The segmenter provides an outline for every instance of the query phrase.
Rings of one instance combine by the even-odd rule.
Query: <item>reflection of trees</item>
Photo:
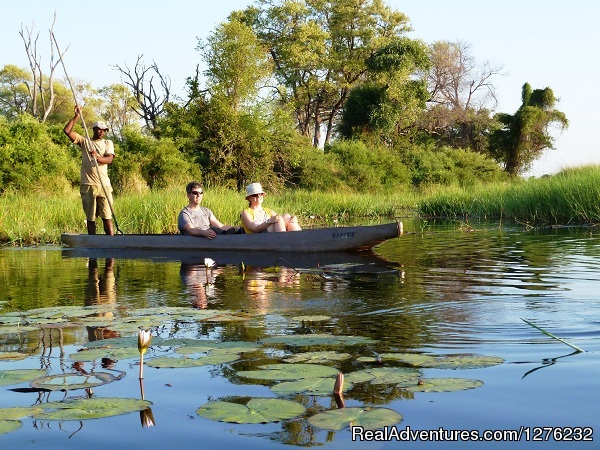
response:
[[[384,385],[380,384],[375,385],[368,383],[357,383],[345,395],[346,398],[350,398],[361,402],[366,405],[385,405],[399,399],[410,400],[414,400],[414,392],[408,391],[393,384]]]

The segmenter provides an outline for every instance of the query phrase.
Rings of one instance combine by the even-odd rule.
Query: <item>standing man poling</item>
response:
[[[80,107],[76,104],[74,117],[65,125],[64,131],[71,141],[81,147],[82,157],[80,189],[83,207],[85,213],[88,234],[96,234],[96,217],[102,218],[104,230],[107,235],[114,235],[112,217],[112,189],[108,175],[107,167],[114,160],[114,147],[113,142],[104,138],[109,129],[103,121],[93,122],[93,135],[91,139],[82,136],[73,130],[74,125],[81,115]]]

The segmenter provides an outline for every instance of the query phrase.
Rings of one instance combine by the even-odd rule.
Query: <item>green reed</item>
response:
[[[74,189],[66,193],[40,192],[16,193],[6,193],[0,196],[0,243],[16,245],[51,244],[60,243],[60,234],[64,232],[86,233],[86,226],[78,191]],[[371,220],[415,214],[416,202],[414,195],[354,193],[336,194],[329,193],[325,194],[297,190],[267,194],[264,205],[280,213],[297,214],[303,227],[314,227],[332,223],[347,223],[353,220]],[[167,233],[177,233],[177,214],[187,203],[186,191],[182,188],[152,191],[148,193],[114,194],[114,210],[119,230],[126,234]],[[202,205],[209,207],[223,224],[240,226],[240,212],[248,205],[243,193],[221,188],[205,189]],[[102,226],[98,223],[98,230],[102,233]]]
[[[453,186],[429,187],[418,193],[408,190],[400,192],[358,192],[323,193],[300,190],[288,190],[277,193],[267,193],[264,205],[280,213],[292,213],[298,215],[301,225],[306,228],[333,224],[372,223],[398,218],[423,217],[436,217],[468,219],[508,220],[522,222],[529,226],[579,224],[600,224],[600,166],[587,166],[582,168],[566,170],[554,176],[464,188]],[[8,192],[0,195],[0,243],[22,245],[59,243],[61,232],[85,233],[86,229],[78,189],[52,192],[46,191],[20,193]],[[114,210],[120,230],[124,233],[177,233],[177,214],[187,203],[184,187],[140,193],[115,194]],[[240,225],[240,211],[247,206],[244,193],[221,188],[207,188],[202,204],[212,210],[223,224]]]
[[[600,222],[600,166],[587,166],[581,168],[565,170],[556,175],[532,179],[478,186],[465,189],[457,187],[440,187],[423,195],[419,203],[419,213],[428,216],[515,220],[532,225],[595,224]]]

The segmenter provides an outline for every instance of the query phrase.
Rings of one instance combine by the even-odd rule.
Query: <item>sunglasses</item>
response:
[[[252,194],[248,197],[257,197],[265,195],[262,193],[258,193],[260,194]]]
[[[190,191],[189,194],[193,195],[198,196],[203,194],[203,191]]]

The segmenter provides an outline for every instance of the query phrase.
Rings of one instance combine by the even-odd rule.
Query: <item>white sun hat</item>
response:
[[[257,194],[264,194],[264,192],[260,183],[256,182],[257,183],[252,183],[247,186],[246,191],[246,197]]]

